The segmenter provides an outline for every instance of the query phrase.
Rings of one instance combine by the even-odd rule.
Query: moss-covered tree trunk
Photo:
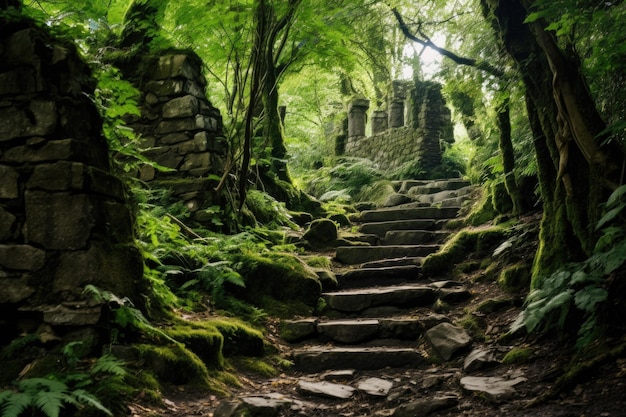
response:
[[[524,210],[521,195],[517,183],[514,170],[515,166],[515,161],[513,145],[511,137],[510,106],[507,100],[497,112],[497,123],[500,131],[499,140],[499,147],[503,161],[504,179],[505,186],[513,204],[513,215],[520,215]]]
[[[603,125],[582,77],[577,61],[569,60],[542,28],[524,24],[527,14],[526,6],[519,0],[481,0],[485,17],[489,19],[507,51],[516,62],[526,88],[527,106],[533,132],[535,149],[538,164],[541,195],[544,206],[540,237],[540,247],[535,259],[533,274],[534,280],[553,271],[566,261],[576,259],[589,254],[595,242],[593,227],[598,218],[598,206],[609,192],[613,174],[609,153],[590,143],[602,129]],[[597,161],[605,161],[602,165],[608,169],[600,170]],[[581,133],[579,140],[572,137]],[[555,61],[569,69],[557,66]]]

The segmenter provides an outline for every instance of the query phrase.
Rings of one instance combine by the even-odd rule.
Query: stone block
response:
[[[88,194],[72,194],[68,192],[52,193],[41,191],[26,191],[25,196],[26,228],[25,236],[27,242],[36,243],[49,250],[68,250],[84,248],[86,245],[94,225],[93,207]]]
[[[13,229],[16,221],[16,217],[12,214],[4,209],[5,208],[0,207],[0,242],[9,239],[13,233]]]
[[[40,269],[44,266],[46,253],[43,250],[29,245],[8,245],[2,244],[0,247],[0,266],[9,269],[29,271],[35,271]]]
[[[83,190],[84,186],[84,173],[85,165],[77,162],[63,161],[49,164],[43,164],[36,166],[32,174],[27,183],[27,189],[40,189],[52,191]]]
[[[210,159],[211,155],[209,152],[204,152],[202,153],[191,153],[186,155],[182,164],[180,167],[180,171],[188,171],[192,169],[208,167],[212,164]]]
[[[201,78],[200,66],[189,56],[181,54],[175,54],[171,55],[166,55],[159,57],[159,60],[153,71],[152,76],[153,80],[160,80],[170,78],[184,77],[190,80],[196,80]]]
[[[23,109],[16,106],[0,108],[0,142],[16,138],[30,136],[44,136],[53,133],[57,125],[57,111],[55,102],[38,100],[34,100],[29,103],[28,109]]]
[[[15,304],[21,302],[31,296],[35,291],[35,289],[27,285],[27,280],[25,276],[21,278],[0,278],[0,288],[3,288],[0,292],[0,304],[10,303]]]
[[[117,200],[121,202],[125,201],[125,188],[123,182],[117,177],[103,170],[89,166],[86,172],[86,191],[94,192]]]
[[[101,317],[102,307],[98,305],[94,307],[84,303],[73,303],[72,307],[64,305],[45,306],[42,310],[44,322],[51,325],[80,326],[87,326],[97,324]]]
[[[30,64],[38,65],[39,61],[38,46],[42,43],[41,34],[35,29],[29,28],[14,33],[6,40],[5,45],[4,58],[5,62],[10,62],[15,65]]]
[[[133,298],[137,293],[143,274],[143,263],[141,255],[137,248],[131,245],[113,245],[100,241],[92,241],[87,250],[61,253],[58,259],[58,266],[54,274],[53,289],[56,292],[72,291],[78,289],[82,291],[85,285],[91,284],[120,296],[127,296]]]
[[[19,174],[17,170],[9,166],[4,165],[0,165],[0,178],[2,179],[0,182],[0,199],[15,199],[19,197],[19,189],[18,182]]]
[[[201,124],[199,127],[195,117],[189,117],[187,118],[173,119],[163,120],[158,124],[156,128],[155,133],[161,135],[165,135],[170,133],[181,132],[192,130],[198,130],[203,128],[202,120],[200,120]]]
[[[93,160],[92,156],[93,150],[88,144],[72,139],[56,140],[44,141],[43,144],[29,145],[30,144],[15,147],[8,150],[1,156],[2,161],[17,163],[28,163],[67,160],[74,160],[78,161],[87,159]]]
[[[193,139],[185,142],[179,143],[173,148],[179,155],[185,155],[190,153],[199,152],[205,152],[207,149],[207,144],[206,139],[199,135],[195,135]]]
[[[181,80],[167,79],[166,80],[150,81],[145,84],[144,90],[153,94],[157,96],[172,96],[181,94],[184,90],[185,81]]]
[[[108,237],[115,242],[132,242],[134,238],[134,232],[131,212],[126,204],[113,202],[102,202],[101,211],[104,225],[106,228]]]
[[[164,118],[177,118],[188,117],[196,115],[199,111],[199,106],[198,99],[190,94],[185,96],[176,98],[169,101],[164,104],[162,108],[162,114]]]
[[[2,73],[0,73],[0,95],[7,95],[28,94],[38,92],[42,90],[42,83],[39,75],[34,68],[22,68]]]
[[[183,133],[170,133],[172,134],[168,134],[161,137],[157,140],[157,144],[161,146],[174,144],[186,141],[190,139],[190,135]]]

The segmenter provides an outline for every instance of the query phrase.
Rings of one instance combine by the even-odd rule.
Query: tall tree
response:
[[[527,109],[533,132],[544,212],[541,226],[539,251],[535,259],[534,278],[552,271],[564,262],[589,255],[595,243],[593,227],[599,217],[599,205],[604,201],[607,194],[618,183],[617,172],[618,160],[623,159],[623,153],[615,146],[601,148],[599,141],[605,126],[596,108],[583,77],[579,61],[575,55],[566,55],[558,45],[553,35],[545,30],[546,22],[536,21],[529,25],[525,23],[531,2],[524,0],[481,0],[484,15],[491,23],[500,40],[516,64],[526,88]]]

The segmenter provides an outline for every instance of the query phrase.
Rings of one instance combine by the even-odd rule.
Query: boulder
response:
[[[310,223],[309,227],[302,237],[309,242],[312,247],[319,248],[332,246],[332,245],[336,240],[338,236],[338,231],[337,226],[331,219],[316,219]]]
[[[445,360],[450,360],[453,355],[460,350],[468,346],[471,342],[471,337],[465,330],[449,323],[441,323],[428,330],[425,334],[425,338],[438,355]]]

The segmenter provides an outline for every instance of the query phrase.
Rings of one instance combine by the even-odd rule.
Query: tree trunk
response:
[[[500,133],[499,138],[499,148],[503,159],[504,180],[505,186],[513,204],[513,214],[517,216],[521,214],[524,210],[522,206],[522,198],[517,183],[514,170],[515,166],[515,162],[513,146],[511,136],[510,109],[508,99],[497,112],[497,122]]]
[[[538,163],[540,187],[544,210],[540,235],[540,247],[535,259],[533,279],[550,273],[567,261],[574,260],[590,254],[595,242],[593,227],[599,216],[598,207],[609,192],[605,185],[614,183],[612,167],[605,155],[592,140],[604,127],[591,98],[577,65],[567,60],[555,43],[546,38],[547,33],[535,27],[532,31],[524,22],[528,12],[520,0],[481,0],[485,17],[489,19],[508,52],[516,62],[526,88],[527,106],[533,132],[536,155]],[[605,166],[609,170],[600,170],[598,164]],[[558,65],[565,65],[567,71]]]

